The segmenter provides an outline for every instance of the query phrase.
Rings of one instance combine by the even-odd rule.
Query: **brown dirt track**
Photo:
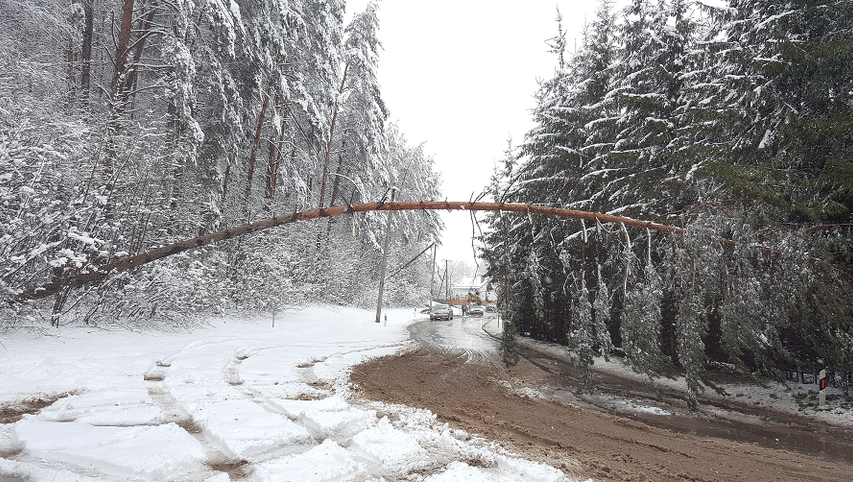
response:
[[[840,481],[853,480],[853,464],[820,456],[812,456],[715,438],[689,435],[651,426],[645,423],[558,401],[525,397],[507,388],[508,384],[533,386],[554,376],[523,357],[517,366],[507,369],[501,366],[469,363],[462,357],[421,348],[398,356],[383,357],[355,367],[350,378],[363,396],[369,399],[428,409],[453,426],[501,443],[508,449],[532,460],[543,462],[561,469],[570,477],[600,481]]]

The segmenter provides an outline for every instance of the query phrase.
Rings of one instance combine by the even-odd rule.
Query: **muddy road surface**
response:
[[[571,477],[601,481],[853,481],[853,444],[850,431],[791,416],[733,403],[717,408],[704,399],[706,409],[697,414],[686,410],[680,393],[666,393],[662,398],[639,382],[609,374],[598,373],[601,392],[593,396],[575,396],[580,372],[563,359],[527,348],[517,366],[506,369],[497,359],[497,341],[480,328],[488,319],[459,318],[446,322],[421,322],[411,326],[412,337],[420,342],[420,348],[398,356],[380,358],[354,368],[350,377],[365,398],[429,409],[450,425],[498,442],[522,456],[558,467]],[[660,410],[638,411],[625,408],[638,401]]]

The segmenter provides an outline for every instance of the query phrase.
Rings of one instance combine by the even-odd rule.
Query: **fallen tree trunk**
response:
[[[100,266],[77,274],[61,281],[50,282],[38,287],[24,291],[15,297],[19,301],[23,301],[43,298],[56,293],[64,287],[76,287],[102,280],[111,274],[123,272],[147,263],[192,249],[278,226],[302,221],[353,213],[374,211],[439,210],[499,211],[536,214],[609,223],[623,224],[627,226],[650,229],[666,233],[682,233],[683,229],[672,226],[636,220],[630,218],[599,213],[533,205],[500,203],[431,201],[410,202],[368,203],[349,206],[338,206],[315,210],[299,212],[284,216],[279,216],[201,236],[162,247],[112,263]]]

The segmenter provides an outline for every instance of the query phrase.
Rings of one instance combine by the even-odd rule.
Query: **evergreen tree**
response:
[[[666,360],[660,348],[661,324],[661,304],[663,292],[662,281],[650,260],[646,260],[643,277],[629,275],[631,270],[636,268],[639,263],[633,253],[627,253],[625,261],[628,265],[629,276],[634,286],[625,294],[625,304],[622,314],[621,332],[622,346],[627,360],[635,371],[648,375],[650,382],[664,373],[667,366]]]

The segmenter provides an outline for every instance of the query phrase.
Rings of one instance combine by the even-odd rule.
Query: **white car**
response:
[[[453,310],[451,306],[446,304],[437,304],[432,307],[430,314],[430,320],[439,320],[437,319],[452,320],[453,318]]]
[[[468,306],[468,312],[469,316],[483,316],[485,311],[485,308],[481,305],[476,304],[472,304]]]

